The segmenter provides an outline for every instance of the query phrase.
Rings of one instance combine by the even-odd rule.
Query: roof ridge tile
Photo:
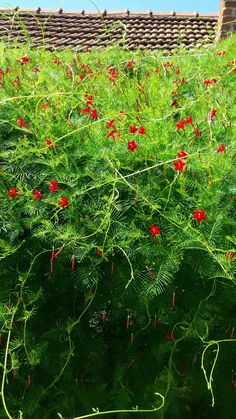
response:
[[[89,11],[81,10],[63,10],[62,8],[56,9],[48,9],[46,8],[42,9],[41,7],[35,8],[20,8],[18,5],[14,8],[10,8],[0,7],[0,13],[5,12],[17,12],[21,13],[28,12],[40,14],[47,13],[68,15],[69,14],[81,15],[88,16],[94,15],[107,16],[113,15],[144,16],[165,16],[198,17],[202,18],[207,17],[207,18],[212,17],[217,17],[220,13],[205,13],[201,14],[198,12],[177,12],[173,10],[171,11],[162,11],[164,12],[159,11],[155,12],[149,9],[142,11],[130,11],[129,9],[115,10],[105,10],[107,9],[102,10],[96,9],[98,10],[87,10]]]

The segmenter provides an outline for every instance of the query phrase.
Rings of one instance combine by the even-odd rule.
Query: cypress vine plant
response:
[[[79,54],[68,49],[60,52],[31,49],[30,45],[9,47],[1,43],[0,141],[0,262],[1,282],[0,305],[1,329],[0,339],[1,369],[1,417],[31,419],[106,417],[116,418],[142,417],[166,419],[207,417],[217,419],[232,417],[235,410],[236,368],[235,310],[236,306],[235,266],[236,256],[235,221],[235,119],[234,86],[236,74],[235,40],[233,36],[220,44],[192,52],[179,49],[171,53],[143,51],[130,52],[116,47]]]

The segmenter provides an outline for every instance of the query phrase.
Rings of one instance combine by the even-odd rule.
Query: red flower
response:
[[[190,116],[186,118],[184,122],[186,123],[184,124],[192,124],[192,118],[193,120],[192,116]]]
[[[49,147],[53,145],[53,141],[48,138],[47,137],[46,141],[45,141],[47,146]]]
[[[172,341],[175,339],[172,331],[168,331],[165,336],[167,340]]]
[[[215,115],[216,115],[217,111],[217,109],[213,108],[212,108],[209,113],[208,116],[207,121],[210,123]]]
[[[137,144],[134,140],[129,142],[128,143],[128,150],[132,151],[132,152],[137,148]]]
[[[19,193],[18,193],[16,188],[9,188],[8,191],[8,195],[13,198],[19,197],[20,196]]]
[[[186,163],[181,160],[177,160],[179,161],[173,163],[175,167],[175,170],[178,171],[182,171]]]
[[[225,49],[224,51],[219,51],[215,54],[219,56],[224,56],[226,53]]]
[[[206,79],[208,80],[205,80],[203,84],[207,86],[211,84],[211,80],[210,79]]]
[[[146,134],[146,131],[144,126],[142,126],[138,129],[138,133],[141,135]]]
[[[179,68],[175,70],[177,71],[175,71],[176,75],[179,75],[180,73],[180,69]]]
[[[29,125],[26,123],[25,122],[23,118],[21,116],[17,121],[18,125],[20,128],[25,127],[29,129],[30,129]]]
[[[82,115],[83,114],[86,114],[90,112],[90,108],[88,107],[87,107],[81,110]]]
[[[41,192],[37,189],[36,189],[33,191],[34,197],[32,198],[37,199],[42,199],[43,196],[42,196]]]
[[[49,104],[47,103],[45,103],[41,105],[41,109],[43,110],[47,110],[45,109],[49,108]]]
[[[154,236],[161,234],[160,231],[160,227],[157,225],[153,226],[155,225],[151,225],[149,231],[151,233],[152,237],[156,237]]]
[[[112,137],[114,140],[114,134],[117,132],[115,128],[114,130],[110,131],[107,135],[106,137]]]
[[[172,68],[174,65],[174,63],[168,61],[162,65],[164,66],[162,67],[167,68]]]
[[[54,57],[52,57],[52,59],[54,63],[54,64],[59,65],[60,65],[60,61]]]
[[[202,223],[200,222],[204,220],[208,217],[205,216],[205,210],[200,210],[196,209],[194,214],[192,218],[193,218],[197,219],[198,223]]]
[[[126,63],[126,68],[131,68],[135,62],[134,60],[131,60]]]
[[[92,120],[93,120],[98,117],[98,115],[96,109],[95,108],[91,110],[90,116]]]
[[[222,144],[218,147],[217,151],[220,152],[224,152],[225,150],[225,146],[226,145]]]
[[[129,128],[129,132],[132,133],[136,133],[136,132],[138,129],[138,127],[134,126],[130,126]]]
[[[34,67],[34,73],[38,74],[36,73],[40,72],[40,69],[38,67]]]
[[[114,125],[113,125],[115,121],[116,120],[112,119],[107,123],[106,128],[106,129],[113,128],[114,128]]]
[[[174,107],[177,107],[178,105],[177,101],[175,99],[172,103],[173,108]]]
[[[184,131],[185,121],[178,121],[180,122],[176,124],[176,126],[178,130],[183,129]]]
[[[50,181],[50,184],[48,188],[50,190],[53,192],[60,189],[57,184],[59,182],[57,181]]]
[[[30,58],[26,56],[23,56],[21,59],[21,63],[24,64],[30,61]]]
[[[177,154],[178,159],[179,158],[183,158],[187,156],[189,154],[183,150]]]
[[[197,127],[194,132],[194,135],[197,136],[201,136],[202,135],[202,131],[200,131]]]
[[[62,208],[69,207],[68,198],[64,197],[60,199],[62,200],[59,201],[59,206],[60,204]]]
[[[184,77],[182,77],[181,82],[182,84],[187,83],[187,82]]]

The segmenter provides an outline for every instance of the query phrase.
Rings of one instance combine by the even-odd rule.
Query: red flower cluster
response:
[[[130,126],[129,128],[129,132],[131,133],[135,133],[137,132],[141,135],[147,134],[146,133],[146,131],[144,126],[139,127],[132,125],[134,126]]]
[[[226,55],[226,51],[224,49],[223,51],[219,51],[215,54],[218,56],[222,56]]]
[[[66,71],[66,76],[68,77],[72,77],[73,75],[73,70],[71,69]]]
[[[210,84],[215,84],[217,81],[218,80],[214,78],[212,79],[208,79],[203,82],[204,85],[207,86],[212,85]]]
[[[175,63],[167,61],[166,63],[163,63],[163,68],[171,68],[175,65],[173,64]]]
[[[174,165],[174,169],[177,171],[182,171],[186,163],[185,162],[181,160],[181,158],[185,158],[186,159],[188,154],[183,150],[177,154],[177,157],[180,159],[173,163]]]
[[[113,138],[114,141],[118,139],[121,135],[117,130],[115,126],[114,125],[115,120],[113,119],[112,119],[107,123],[106,128],[107,129],[113,128],[107,135],[106,137],[109,138],[109,137]]]
[[[110,74],[109,80],[112,82],[113,85],[115,83],[115,79],[118,77],[118,73],[116,69],[108,65],[106,68],[109,72]]]
[[[16,188],[9,188],[8,191],[8,195],[12,198],[17,198],[20,196]],[[58,203],[62,208],[69,207],[69,198],[65,197],[62,197]],[[57,181],[51,181],[48,187],[49,190],[53,192],[60,189],[58,186]],[[42,199],[43,197],[42,193],[37,189],[36,189],[34,190],[33,191],[33,199]]]
[[[98,116],[97,112],[96,108],[90,109],[91,108],[87,105],[90,104],[88,105],[93,105],[92,101],[93,97],[94,96],[88,96],[86,103],[87,107],[83,108],[81,111],[82,114],[90,114],[91,119],[94,120],[94,119],[99,117],[99,114]]]
[[[190,117],[186,117],[185,121],[178,121],[180,122],[176,124],[176,126],[178,130],[182,129],[184,130],[185,125],[189,124],[193,125],[192,124],[193,119],[192,116],[188,116]]]

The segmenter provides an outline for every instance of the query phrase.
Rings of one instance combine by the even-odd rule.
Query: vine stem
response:
[[[132,264],[127,254],[124,250],[123,248],[118,245],[113,245],[112,248],[116,247],[120,249],[125,256],[129,264],[130,268],[130,276],[131,274],[130,278],[125,287],[126,290],[130,284],[134,279],[134,273]]]
[[[162,401],[161,405],[157,408],[149,409],[151,410],[145,409],[141,409],[139,410],[137,406],[135,409],[129,410],[122,410],[106,411],[100,412],[96,409],[92,409],[97,411],[94,412],[94,413],[77,417],[73,419],[84,419],[97,416],[110,414],[125,413],[150,413],[155,412],[161,409],[164,405],[165,401],[165,397],[161,394],[156,392],[154,394],[160,397]],[[64,418],[58,413],[58,416],[62,419]]]
[[[15,314],[16,313],[16,309],[14,309],[13,312],[10,323],[10,325],[8,333],[6,346],[4,359],[3,372],[2,380],[1,385],[1,393],[2,403],[6,414],[9,419],[13,419],[9,412],[6,404],[4,391],[6,375],[7,375],[7,364],[9,347],[10,343],[11,333],[13,323]]]
[[[208,390],[211,392],[212,402],[212,407],[214,407],[215,403],[214,393],[213,390],[212,385],[213,379],[213,375],[216,365],[219,354],[220,348],[219,344],[221,343],[228,342],[236,342],[236,339],[232,339],[228,338],[230,339],[222,339],[222,340],[205,342],[207,346],[204,349],[201,358],[201,368],[203,371]],[[204,363],[204,360],[206,352],[210,347],[216,345],[216,349],[214,350],[215,354],[214,360],[209,374],[209,378],[208,378]],[[202,338],[203,342],[205,341]]]

